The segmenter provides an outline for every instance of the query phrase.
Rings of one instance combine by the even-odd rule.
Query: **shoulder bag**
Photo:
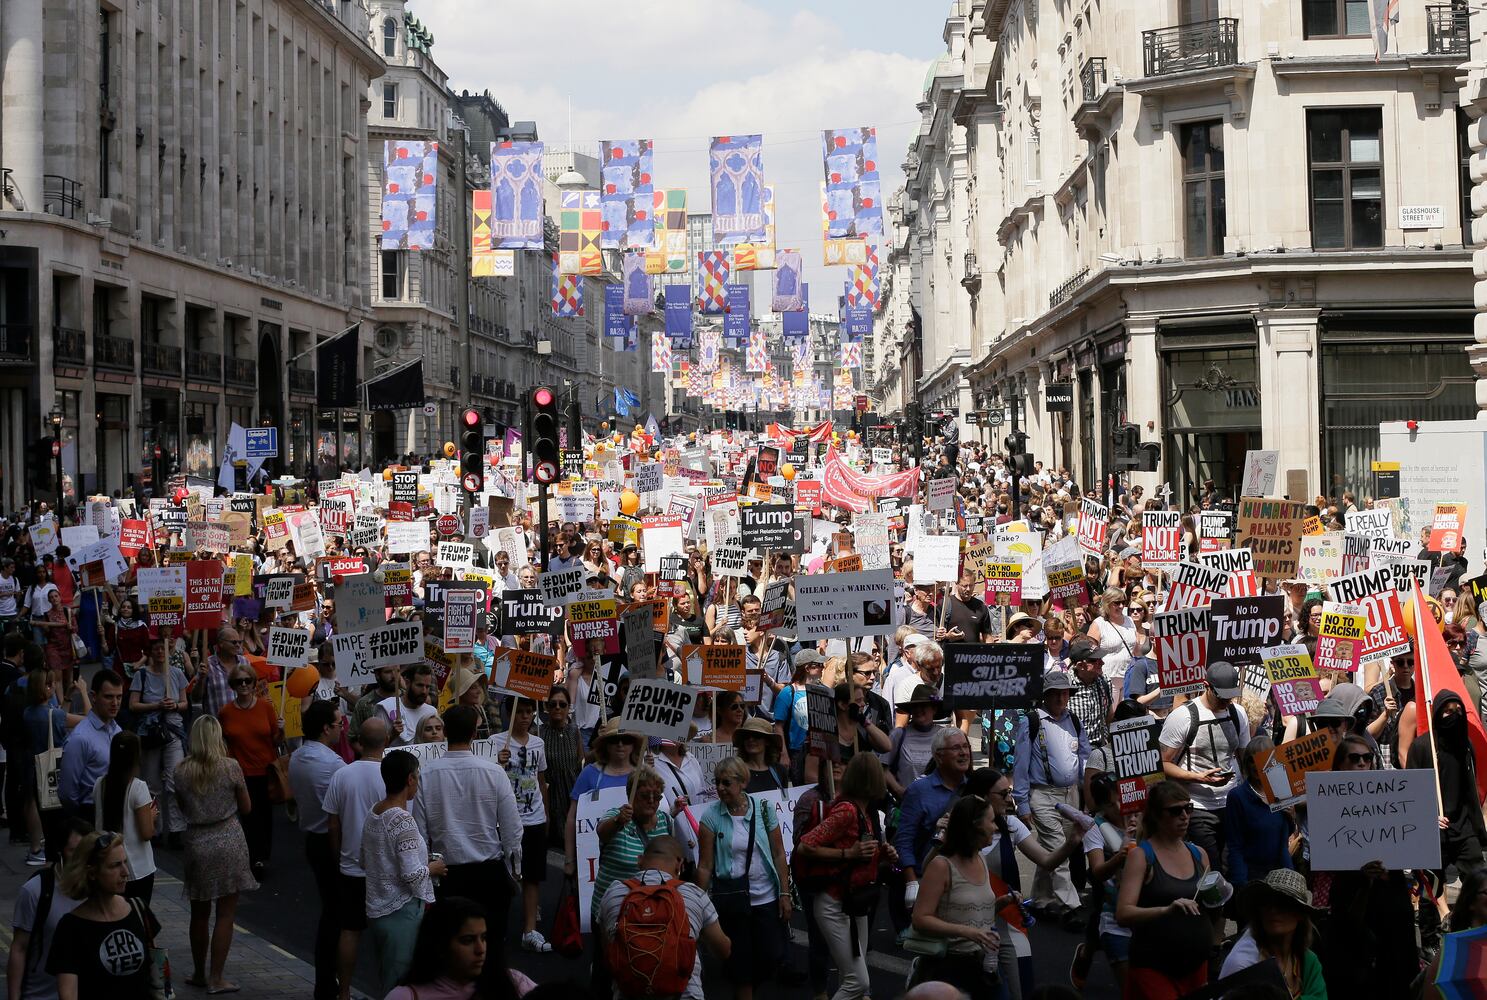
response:
[[[44,811],[59,809],[61,805],[59,790],[61,764],[63,753],[62,749],[56,747],[52,715],[53,709],[48,709],[46,721],[48,749],[35,755],[35,776],[39,810]]]

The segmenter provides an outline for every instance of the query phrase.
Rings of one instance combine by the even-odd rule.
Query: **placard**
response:
[[[659,572],[662,556],[682,553],[685,545],[684,518],[671,516],[648,516],[643,518],[640,532],[644,571],[649,574]]]
[[[803,553],[805,549],[805,518],[794,510],[793,504],[761,504],[742,506],[739,512],[740,533],[743,547],[761,551],[771,550],[789,554]]]
[[[914,549],[913,571],[916,583],[955,583],[959,577],[959,561],[961,540],[959,535],[927,535],[921,537]]]
[[[513,648],[500,650],[493,665],[492,682],[495,687],[503,691],[540,702],[545,701],[555,681],[558,665],[556,657]]]
[[[1154,655],[1158,665],[1160,689],[1164,695],[1195,694],[1202,692],[1206,684],[1207,653],[1210,608],[1204,606],[1161,612],[1153,615],[1151,621]]]
[[[472,566],[474,561],[474,545],[470,543],[461,543],[442,541],[438,543],[436,565],[455,568],[462,568]]]
[[[428,550],[429,546],[428,524],[424,521],[389,521],[386,526],[386,544],[389,555],[411,554]]]
[[[1313,713],[1324,696],[1320,688],[1317,671],[1304,645],[1292,643],[1262,649],[1262,661],[1270,682],[1270,693],[1283,717]]]
[[[632,732],[682,742],[688,738],[692,722],[696,691],[689,687],[654,678],[637,678],[632,667],[630,684],[625,700],[619,728],[624,732]]]
[[[1363,644],[1358,661],[1364,664],[1389,659],[1397,653],[1406,652],[1412,648],[1412,639],[1405,630],[1401,605],[1392,570],[1386,566],[1342,577],[1332,582],[1328,589],[1338,603],[1359,606],[1367,618]]]
[[[374,669],[385,666],[402,666],[419,663],[423,660],[424,645],[423,626],[421,621],[391,623],[366,631],[366,662],[368,679]]]
[[[884,569],[848,573],[812,574],[795,578],[798,638],[805,643],[819,639],[891,634],[895,627],[893,620],[894,580],[892,571]]]
[[[222,588],[223,566],[216,561],[194,561],[187,562],[185,580],[185,597],[184,628],[188,630],[217,628],[222,622]]]
[[[1315,871],[1355,871],[1372,861],[1380,861],[1387,870],[1441,868],[1441,843],[1437,820],[1438,808],[1432,769],[1392,769],[1364,771],[1311,770],[1305,777],[1311,867]]]
[[[942,476],[928,480],[925,486],[926,500],[926,508],[931,511],[941,511],[951,509],[956,494],[957,478],[948,476]]]
[[[268,631],[267,662],[271,665],[282,667],[287,669],[300,667],[308,664],[311,636],[310,630],[292,628],[270,627]]]
[[[390,498],[391,502],[412,505],[416,504],[418,500],[418,484],[419,474],[415,471],[394,471],[392,475],[392,482]]]
[[[1356,672],[1361,662],[1361,655],[1365,642],[1367,617],[1360,606],[1325,602],[1323,606],[1314,659],[1317,670],[1336,670]]]
[[[1199,512],[1199,548],[1201,552],[1214,551],[1228,547],[1231,543],[1233,535],[1233,512],[1221,510],[1205,510]]]
[[[1241,497],[1268,497],[1274,493],[1277,480],[1279,450],[1249,450],[1246,454],[1241,490]]]
[[[1387,508],[1375,508],[1368,510],[1350,510],[1345,513],[1345,526],[1347,534],[1363,535],[1370,538],[1387,538],[1392,536],[1392,511]]]
[[[1289,579],[1295,576],[1299,555],[1305,509],[1303,502],[1251,496],[1244,496],[1239,501],[1235,539],[1235,547],[1248,547],[1253,551],[1255,563],[1254,570],[1258,575],[1272,579]]]
[[[820,683],[811,683],[806,686],[808,726],[807,755],[833,762],[840,759],[840,748],[837,736],[838,732],[834,691]]]
[[[1338,738],[1331,729],[1321,728],[1306,735],[1264,752],[1255,758],[1255,770],[1262,777],[1261,790],[1273,813],[1306,800],[1307,772],[1330,770]],[[1433,812],[1430,825],[1435,825]]]
[[[744,646],[729,644],[713,644],[709,645],[683,645],[679,652],[683,667],[683,675],[689,686],[713,690],[742,691],[745,685],[746,663],[746,650]]]
[[[384,564],[378,568],[383,575],[383,588],[386,607],[391,608],[406,606],[412,604],[412,570],[405,566]]]
[[[481,594],[477,590],[448,590],[444,595],[443,650],[449,654],[472,653],[475,648],[476,612]]]
[[[1143,511],[1141,543],[1143,568],[1165,570],[1180,564],[1182,553],[1182,513],[1177,510]]]
[[[1260,667],[1263,660],[1261,649],[1279,644],[1285,620],[1285,597],[1281,595],[1263,597],[1243,598],[1216,598],[1210,603],[1207,654],[1208,662],[1229,661],[1242,671],[1247,667]]]
[[[1109,727],[1111,756],[1122,816],[1138,814],[1144,810],[1149,790],[1155,783],[1165,779],[1159,740],[1164,720],[1148,716],[1143,716],[1112,722]]]
[[[1436,503],[1427,546],[1430,551],[1441,552],[1459,552],[1463,545],[1463,533],[1465,528],[1467,504],[1458,503]]]
[[[1076,537],[1080,550],[1095,557],[1103,557],[1108,531],[1109,507],[1092,500],[1083,497],[1079,502],[1079,509]]]
[[[650,602],[639,602],[627,606],[620,614],[620,622],[624,637],[626,662],[632,680],[658,677],[658,664],[656,652],[655,610]]]
[[[556,607],[564,607],[571,601],[572,597],[583,589],[583,582],[586,571],[581,565],[571,569],[550,571],[540,575],[539,582],[545,602]]]
[[[553,634],[560,613],[548,606],[539,588],[506,590],[501,597],[501,636],[515,635]]]
[[[747,569],[750,555],[748,549],[731,545],[724,545],[711,552],[711,562],[713,574],[721,578],[741,578],[747,575]]]
[[[1024,598],[1023,582],[1024,578],[1024,570],[1021,556],[1016,555],[995,556],[984,564],[987,597],[995,604],[1008,607],[1020,606]]]
[[[1044,649],[1041,643],[944,643],[944,689],[948,700],[955,710],[1034,708],[1042,694]]]
[[[1311,583],[1325,584],[1342,575],[1343,545],[1344,535],[1340,533],[1323,533],[1302,537],[1296,579]]]
[[[1191,608],[1207,607],[1215,597],[1222,596],[1227,585],[1228,571],[1192,562],[1181,562],[1172,570],[1163,611],[1176,611]]]

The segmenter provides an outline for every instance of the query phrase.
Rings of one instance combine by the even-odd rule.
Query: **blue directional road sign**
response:
[[[248,459],[278,457],[278,433],[277,428],[272,427],[246,428],[246,452]]]

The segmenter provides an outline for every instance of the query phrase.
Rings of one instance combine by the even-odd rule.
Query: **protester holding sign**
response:
[[[610,788],[626,787],[630,776],[640,763],[645,744],[643,737],[634,733],[622,733],[619,728],[620,720],[616,718],[605,723],[596,734],[592,750],[593,762],[585,765],[574,782],[569,797],[568,816],[565,833],[565,872],[572,877],[577,873],[576,825],[578,800],[584,795]]]
[[[1441,863],[1442,871],[1455,867],[1465,870],[1483,866],[1484,847],[1487,843],[1487,829],[1478,792],[1477,764],[1468,736],[1468,722],[1461,697],[1452,690],[1440,690],[1434,695],[1428,731],[1414,739],[1408,750],[1405,767],[1411,769],[1433,769],[1436,773],[1442,813],[1440,817]]]

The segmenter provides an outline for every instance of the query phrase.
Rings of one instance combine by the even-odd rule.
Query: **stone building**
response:
[[[361,2],[322,4],[301,0],[244,0],[235,4],[53,0],[6,0],[0,11],[0,506],[11,508],[32,497],[55,495],[52,414],[60,421],[61,457],[68,494],[123,490],[182,470],[214,478],[229,423],[280,427],[280,464],[299,468],[310,456],[314,344],[364,319],[369,301],[364,185],[366,96],[385,66],[368,41],[368,15]]]

